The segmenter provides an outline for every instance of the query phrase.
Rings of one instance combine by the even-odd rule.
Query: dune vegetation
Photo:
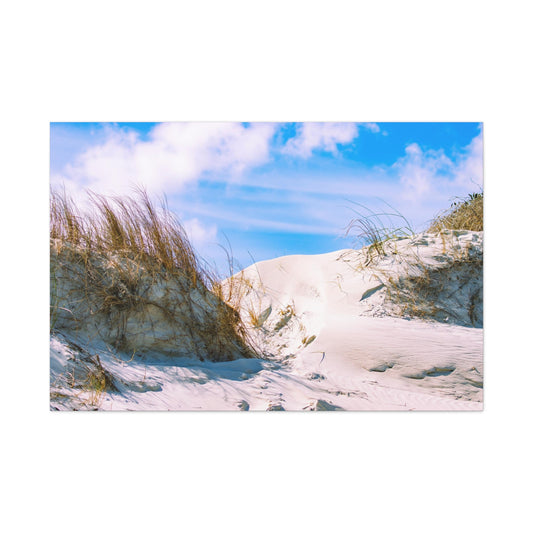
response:
[[[483,262],[482,237],[473,232],[483,232],[483,192],[470,194],[467,198],[456,199],[448,209],[436,215],[423,232],[416,233],[407,219],[392,208],[377,213],[363,207],[353,211],[357,214],[347,226],[346,235],[354,234],[355,240],[364,244],[364,254],[359,269],[371,271],[382,286],[383,304],[387,311],[398,316],[421,318],[440,321],[449,321],[462,325],[483,327]],[[431,257],[427,252],[438,240],[441,250],[437,256]]]
[[[237,312],[211,290],[219,285],[216,275],[204,267],[195,253],[179,220],[172,214],[164,200],[156,207],[144,190],[138,189],[132,197],[110,197],[89,193],[90,207],[82,212],[65,192],[52,191],[50,198],[50,247],[51,329],[69,329],[102,340],[118,349],[137,354],[147,351],[170,355],[195,355],[201,359],[227,360],[254,355],[246,340],[246,331]]]
[[[466,198],[457,198],[448,209],[436,216],[430,224],[428,230],[430,232],[438,232],[445,229],[452,230],[483,231],[483,191],[476,193],[472,193]]]
[[[478,409],[482,398],[483,255],[482,196],[471,195],[436,217],[423,232],[415,232],[406,218],[390,207],[377,214],[359,205],[346,233],[354,237],[354,247],[325,254],[288,256],[262,261],[234,274],[231,247],[227,257],[231,275],[224,280],[209,270],[195,253],[180,222],[163,200],[156,206],[143,189],[128,197],[109,197],[88,193],[88,207],[82,210],[64,191],[50,193],[50,323],[51,335],[50,396],[52,409],[174,410],[219,409],[259,410]]]

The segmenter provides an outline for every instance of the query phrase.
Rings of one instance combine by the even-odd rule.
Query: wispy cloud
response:
[[[417,143],[412,143],[407,146],[405,150],[405,156],[399,159],[392,167],[393,171],[397,172],[400,182],[403,186],[404,191],[404,195],[414,200],[418,200],[424,195],[428,193],[434,185],[435,179],[438,173],[448,172],[452,169],[453,165],[452,161],[446,156],[442,150],[433,150],[423,151]]]
[[[459,156],[455,172],[455,181],[463,186],[471,188],[473,186],[478,188],[483,186],[483,172],[484,168],[483,163],[483,138],[482,133],[479,133],[466,148],[465,152]]]
[[[379,133],[381,130],[378,124],[374,123],[364,123],[363,126],[373,133]],[[385,132],[382,133],[385,134]]]
[[[196,249],[201,249],[214,243],[217,241],[218,227],[214,224],[206,224],[195,217],[194,218],[188,219],[183,222],[183,226],[190,241]]]
[[[299,125],[296,136],[288,140],[282,150],[283,153],[294,156],[305,158],[309,158],[314,150],[321,150],[333,153],[337,153],[337,145],[349,143],[358,136],[358,126],[354,123],[317,123],[307,122]]]
[[[396,173],[403,188],[403,197],[409,199],[413,202],[417,202],[431,194],[445,191],[452,188],[459,193],[481,187],[483,183],[483,142],[481,131],[467,147],[452,159],[445,154],[443,150],[424,150],[416,143],[409,144],[405,150],[405,155],[393,164],[391,168],[392,172]]]
[[[348,144],[358,137],[360,127],[364,128],[374,133],[378,133],[380,129],[378,125],[374,123],[323,122],[319,123],[306,122],[299,124],[296,136],[288,140],[282,150],[282,152],[289,155],[304,158],[308,158],[312,156],[313,151],[320,150],[334,154],[338,154],[338,146]]]
[[[329,224],[321,223],[321,217],[315,218],[311,216],[303,218],[298,216],[307,205],[305,199],[299,205],[295,202],[282,205],[275,209],[259,204],[253,204],[247,209],[237,209],[234,203],[223,207],[207,202],[201,205],[193,204],[187,205],[186,212],[201,217],[207,217],[225,224],[231,223],[232,227],[238,227],[244,230],[261,230],[274,231],[282,233],[294,233],[328,235],[339,235],[339,228],[330,220]],[[250,215],[250,211],[255,211],[258,216]]]
[[[105,142],[90,147],[70,164],[66,165],[63,171],[52,176],[52,183],[65,182],[80,188],[89,188],[104,193],[122,193],[133,184],[142,184],[152,191],[177,192],[184,184],[196,180],[203,172],[220,171],[238,175],[248,168],[265,163],[270,155],[270,142],[276,128],[275,124],[257,123],[246,126],[239,123],[163,123],[154,127],[147,140],[141,140],[136,132],[109,125]]]

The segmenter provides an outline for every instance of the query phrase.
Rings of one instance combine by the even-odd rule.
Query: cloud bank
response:
[[[62,172],[52,176],[52,184],[66,182],[79,188],[88,188],[105,194],[126,192],[133,184],[141,184],[152,192],[178,192],[184,185],[197,179],[204,173],[218,171],[238,175],[251,167],[263,164],[269,159],[270,142],[276,128],[276,124],[258,123],[246,126],[239,123],[161,123],[152,129],[147,140],[141,140],[136,132],[113,126],[108,127],[106,142],[91,147],[64,168]]]

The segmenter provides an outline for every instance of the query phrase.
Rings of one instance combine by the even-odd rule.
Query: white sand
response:
[[[54,335],[51,342],[51,372],[52,392],[57,392],[51,406],[58,409],[93,408],[116,410],[333,410],[482,410],[483,362],[483,329],[465,325],[472,313],[464,311],[476,296],[476,315],[471,320],[480,324],[482,304],[479,288],[482,279],[468,271],[455,276],[453,259],[466,252],[477,257],[482,253],[482,233],[460,232],[443,238],[429,235],[391,243],[386,257],[364,268],[365,252],[347,250],[314,256],[287,256],[253,265],[240,274],[241,306],[256,346],[270,357],[266,359],[241,359],[229,362],[201,362],[193,357],[164,358],[147,355],[127,361],[128,355],[116,353],[103,344],[65,332]],[[421,263],[443,287],[437,304],[440,322],[398,317],[406,294],[400,293],[395,304],[386,299],[387,282],[413,277],[413,266]],[[86,391],[73,396],[64,385],[67,374],[79,367],[79,358],[88,360],[97,354],[117,389],[98,396]],[[434,270],[451,265],[450,269]],[[80,356],[80,348],[87,352]]]

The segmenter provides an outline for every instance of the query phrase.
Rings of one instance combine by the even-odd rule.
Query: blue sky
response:
[[[51,187],[65,186],[71,194],[82,201],[86,188],[105,194],[128,194],[134,184],[143,185],[151,195],[166,195],[171,209],[180,217],[200,255],[222,272],[226,269],[224,248],[230,247],[237,263],[244,267],[253,262],[283,255],[323,253],[351,246],[354,238],[343,236],[357,202],[375,211],[383,210],[386,202],[403,214],[416,229],[422,229],[436,212],[447,207],[453,198],[481,190],[483,177],[483,149],[481,123],[207,123],[51,123]]]

